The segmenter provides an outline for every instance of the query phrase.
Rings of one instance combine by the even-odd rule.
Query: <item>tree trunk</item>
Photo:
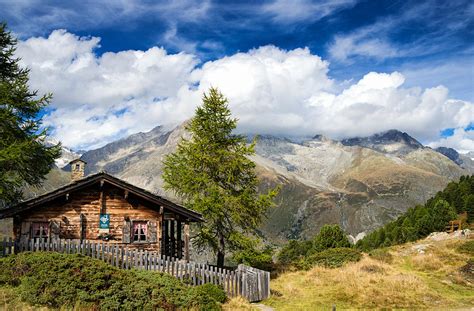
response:
[[[219,234],[219,245],[217,253],[217,266],[221,268],[224,266],[225,248],[225,240],[223,235],[221,234]]]
[[[217,254],[217,265],[220,269],[221,268],[224,266],[224,254],[225,256],[224,252],[218,251]]]

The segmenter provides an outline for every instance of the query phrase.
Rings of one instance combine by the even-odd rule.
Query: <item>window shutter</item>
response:
[[[60,231],[60,222],[58,221],[53,220],[51,221],[50,222],[50,236],[52,240],[57,240],[59,239]]]
[[[129,220],[125,219],[124,221],[123,228],[123,237],[122,242],[125,243],[130,243],[131,237],[131,223]]]
[[[149,220],[147,226],[148,226],[147,231],[148,235],[147,238],[148,242],[152,243],[156,243],[157,241],[157,222],[154,220]]]

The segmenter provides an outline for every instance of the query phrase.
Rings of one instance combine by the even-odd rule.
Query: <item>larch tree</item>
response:
[[[48,131],[41,128],[41,119],[39,115],[42,109],[50,103],[51,93],[38,97],[37,92],[29,90],[28,81],[29,70],[20,67],[18,58],[14,57],[17,41],[8,31],[5,23],[0,23],[0,208],[5,207],[18,201],[22,196],[21,188],[27,185],[39,185],[50,170],[55,160],[60,154],[60,145],[52,146],[45,146],[44,141]]]
[[[204,215],[205,222],[198,224],[199,229],[193,243],[200,248],[209,247],[217,254],[217,266],[223,267],[226,252],[241,249],[246,242],[248,235],[254,233],[261,222],[268,208],[273,205],[273,199],[278,190],[273,189],[263,194],[258,193],[258,180],[255,169],[257,165],[248,157],[254,154],[255,142],[248,144],[245,136],[233,134],[238,119],[232,118],[227,99],[215,88],[211,88],[208,94],[204,94],[202,105],[197,108],[194,117],[186,124],[186,130],[191,134],[191,138],[182,140],[179,144],[176,151],[165,158],[163,177],[165,184],[165,189],[173,191],[183,200],[186,206]]]

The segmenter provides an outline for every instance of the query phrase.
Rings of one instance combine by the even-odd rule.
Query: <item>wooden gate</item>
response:
[[[242,289],[241,292],[241,296],[247,298],[250,302],[259,301],[270,297],[270,272],[265,271],[244,265],[239,265],[237,270],[241,276],[241,285]]]

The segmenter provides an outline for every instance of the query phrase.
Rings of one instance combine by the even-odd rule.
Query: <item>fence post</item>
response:
[[[13,241],[11,237],[9,237],[8,249],[8,253],[11,254],[13,254],[14,250],[14,245]]]
[[[2,243],[2,256],[5,256],[6,254],[7,241],[7,237],[4,237]]]
[[[129,261],[129,249],[127,245],[125,253],[125,268],[128,270],[130,268]]]

